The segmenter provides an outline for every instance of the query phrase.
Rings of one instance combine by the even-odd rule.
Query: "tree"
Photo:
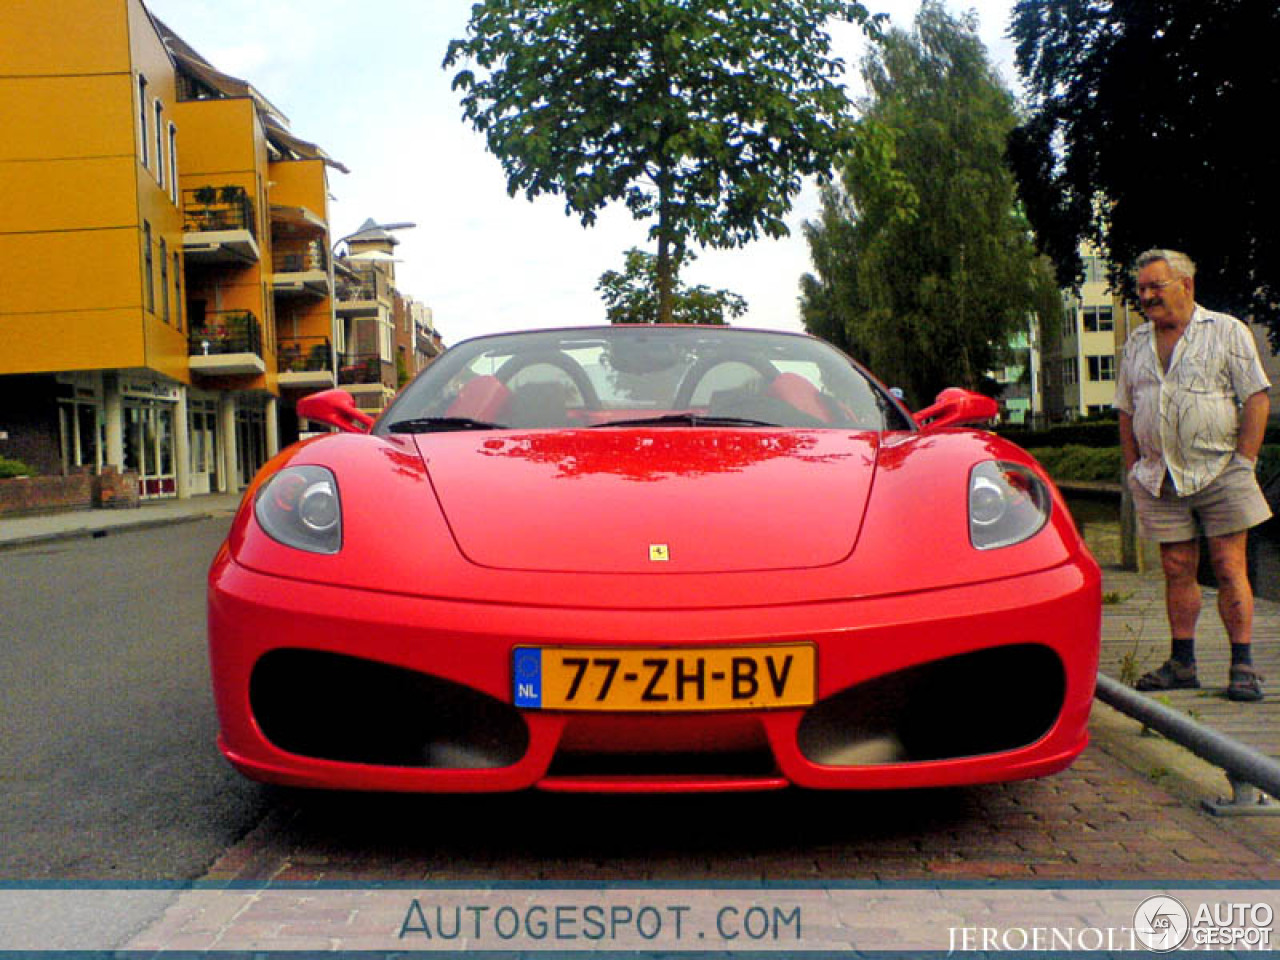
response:
[[[671,319],[677,265],[691,243],[717,247],[736,247],[764,235],[777,237],[788,232],[783,219],[805,176],[825,172],[847,143],[847,100],[839,81],[844,64],[832,54],[827,22],[835,17],[875,28],[863,5],[852,0],[484,0],[473,7],[466,37],[450,43],[444,66],[472,65],[457,72],[452,83],[462,94],[463,112],[502,163],[510,195],[563,195],[567,212],[590,226],[603,206],[621,199],[636,219],[653,220],[660,319]]]
[[[657,257],[635,248],[627,252],[624,272],[608,271],[601,276],[596,288],[605,302],[610,323],[650,324],[659,322],[660,314],[657,289]],[[690,324],[726,324],[726,317],[740,317],[747,311],[747,303],[744,298],[728,290],[713,290],[703,285],[691,287],[678,282],[672,292],[671,322]],[[685,251],[676,265],[677,270],[697,258],[691,252]]]
[[[1011,32],[1017,44],[1017,64],[1031,96],[1032,114],[1011,139],[1010,152],[1027,210],[1045,249],[1059,265],[1064,283],[1080,278],[1079,242],[1088,239],[1107,255],[1116,281],[1141,251],[1151,247],[1181,248],[1199,263],[1198,289],[1213,305],[1268,322],[1273,342],[1280,344],[1280,277],[1280,159],[1259,123],[1280,92],[1275,52],[1280,43],[1280,5],[1259,0],[1019,0],[1014,9]]]
[[[861,70],[869,92],[856,148],[842,165],[840,180],[824,189],[820,217],[804,227],[815,271],[801,279],[801,310],[807,329],[842,346],[922,405],[948,384],[995,391],[987,375],[1003,357],[1008,341],[1039,309],[1061,310],[1050,273],[1035,253],[1027,224],[1018,211],[1012,176],[1003,161],[1006,140],[1016,121],[1012,98],[991,68],[972,18],[954,19],[936,2],[925,2],[911,32],[893,31],[865,58]]]

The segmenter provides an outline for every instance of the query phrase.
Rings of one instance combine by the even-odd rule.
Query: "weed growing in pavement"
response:
[[[1131,622],[1125,621],[1124,626],[1131,642],[1128,649],[1121,657],[1119,673],[1119,681],[1126,686],[1133,687],[1140,675],[1139,650],[1150,604],[1149,602],[1140,609],[1138,617],[1139,627],[1135,630]],[[1121,596],[1117,591],[1107,595],[1118,597],[1116,603],[1126,602],[1134,596],[1133,592]],[[1106,595],[1102,603],[1107,604]]]
[[[1131,624],[1127,622],[1123,625],[1132,642],[1129,649],[1123,654],[1120,663],[1119,680],[1124,686],[1133,687],[1139,676],[1138,648],[1141,636],[1141,629],[1135,630]]]

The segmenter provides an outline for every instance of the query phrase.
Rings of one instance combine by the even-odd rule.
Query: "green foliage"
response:
[[[1280,161],[1276,151],[1259,147],[1258,106],[1280,98],[1280,76],[1274,53],[1280,45],[1280,4],[1255,0],[1021,0],[1015,5],[1010,32],[1017,45],[1017,64],[1030,93],[1031,115],[1010,140],[1010,153],[1027,211],[1044,249],[1059,266],[1064,284],[1081,278],[1078,243],[1086,238],[1109,255],[1115,280],[1140,252],[1155,245],[1183,250],[1198,262],[1197,286],[1206,303],[1242,315],[1252,314],[1269,325],[1273,344],[1280,341],[1280,191],[1276,190]]]
[[[627,252],[625,272],[607,271],[602,275],[596,287],[605,302],[609,323],[658,323],[660,314],[659,303],[657,257],[634,248]],[[693,324],[726,324],[727,317],[741,317],[749,306],[744,298],[727,290],[713,290],[703,285],[692,287],[678,283],[672,293],[672,310],[670,322]],[[687,250],[677,262],[677,270],[697,258]]]
[[[1103,421],[1086,421],[1055,425],[1038,431],[1016,426],[1002,426],[995,431],[1007,439],[1027,449],[1043,447],[1056,447],[1072,444],[1090,447],[1106,448],[1119,447],[1118,425],[1115,420]]]
[[[1260,451],[1257,472],[1260,480],[1267,481],[1280,475],[1280,445],[1264,445]]]
[[[952,385],[982,388],[988,371],[1001,365],[1009,340],[1039,310],[1055,317],[1062,311],[1049,266],[1034,254],[1027,225],[1017,209],[1012,176],[1003,163],[1006,140],[1016,123],[1013,99],[993,71],[972,18],[954,19],[937,1],[923,4],[911,33],[892,31],[861,66],[870,95],[839,181],[824,189],[821,216],[805,226],[815,271],[801,280],[801,308],[807,329],[858,356],[887,381],[905,389],[914,407],[931,401],[941,388]]]
[[[1123,476],[1123,456],[1118,446],[1104,447],[1089,447],[1075,444],[1053,447],[1027,447],[1028,452],[1037,459],[1055,481],[1072,481],[1120,483]],[[1267,445],[1262,448],[1258,464],[1258,477],[1264,481],[1280,473],[1280,445]]]
[[[589,226],[606,204],[622,200],[637,219],[655,221],[649,235],[656,241],[662,318],[670,318],[676,263],[690,243],[725,248],[788,232],[783,219],[807,175],[824,173],[850,141],[841,61],[833,55],[827,25],[833,17],[875,28],[864,6],[852,0],[483,0],[473,6],[466,37],[450,42],[443,66],[462,66],[453,78],[465,115],[503,165],[510,195],[562,195],[568,212]]]
[[[1120,483],[1123,471],[1123,456],[1118,446],[1107,448],[1094,448],[1072,444],[1060,447],[1028,449],[1029,453],[1036,458],[1055,481],[1070,481]]]
[[[0,457],[0,479],[8,479],[21,476],[27,476],[34,475],[35,471],[26,464],[19,460]]]

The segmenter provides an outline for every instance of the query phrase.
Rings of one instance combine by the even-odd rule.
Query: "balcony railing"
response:
[[[328,260],[322,244],[311,244],[305,249],[277,252],[273,256],[273,271],[278,274],[285,273],[303,273],[316,271],[328,273]]]
[[[340,301],[371,301],[377,299],[377,288],[376,275],[370,274],[355,280],[347,279],[340,279],[337,284],[337,296]]]
[[[250,353],[262,356],[261,324],[251,311],[224,311],[207,314],[203,324],[193,323],[189,336],[189,355],[194,356],[206,356]]]
[[[337,312],[344,317],[364,317],[377,316],[382,309],[391,310],[391,292],[388,275],[373,269],[352,269],[348,266],[337,274],[335,295]]]
[[[256,223],[253,204],[247,193],[242,187],[230,185],[219,187],[208,186],[183,191],[184,232],[191,233],[219,231],[244,230],[256,238]]]
[[[372,384],[385,383],[384,372],[390,373],[393,365],[382,360],[378,354],[349,354],[341,357],[338,373],[338,384],[343,385]]]
[[[277,356],[278,372],[285,373],[316,372],[321,371],[331,373],[333,366],[331,346],[329,339],[322,336],[303,336],[279,340]]]

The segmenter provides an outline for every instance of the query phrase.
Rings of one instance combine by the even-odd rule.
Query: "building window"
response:
[[[1105,265],[1101,258],[1093,255],[1084,257],[1085,279],[1085,283],[1099,283],[1106,282],[1107,278]]]
[[[172,256],[174,284],[174,292],[175,304],[174,308],[177,330],[181,333],[184,329],[183,288],[182,283],[182,269],[180,255],[175,251]]]
[[[1064,385],[1073,385],[1079,382],[1078,362],[1076,357],[1063,359],[1063,381]]]
[[[1115,357],[1112,355],[1088,356],[1088,373],[1090,382],[1104,382],[1115,381]]]
[[[158,98],[154,103],[154,127],[156,162],[155,171],[158,185],[163,189],[165,184],[164,136],[163,113],[163,104]]]
[[[176,146],[177,128],[171,122],[168,127],[169,182],[170,188],[170,196],[175,205],[179,203],[178,185],[177,144]]]
[[[1108,332],[1114,330],[1113,310],[1111,306],[1103,306],[1099,307],[1084,307],[1084,329],[1088,332]]]
[[[150,141],[147,96],[148,83],[144,75],[138,75],[138,91],[140,130],[140,160],[143,166],[149,168],[150,164],[149,159]]]
[[[380,318],[378,329],[379,337],[379,360],[388,363],[392,362],[394,354],[394,324],[392,320]]]
[[[170,304],[169,275],[169,263],[167,243],[163,237],[159,241],[159,255],[161,275],[160,279],[162,295],[162,316],[165,323],[171,323]]]
[[[144,221],[143,226],[144,268],[144,301],[148,311],[154,313],[155,309],[154,284],[154,270],[152,244],[152,230],[149,222]]]

